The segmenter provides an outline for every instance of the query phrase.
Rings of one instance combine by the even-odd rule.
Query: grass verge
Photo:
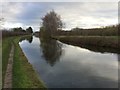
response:
[[[8,61],[10,51],[11,47],[11,43],[12,37],[8,38],[3,38],[2,43],[2,83],[4,83],[5,72],[6,72]],[[3,86],[3,85],[2,84],[2,86]]]
[[[13,71],[13,88],[46,88],[42,81],[40,79],[39,80],[37,75],[36,73],[33,69],[32,65],[30,64],[25,56],[22,51],[18,43],[19,43],[20,37],[18,37],[14,39],[15,53],[14,57],[14,61],[13,68],[14,66]]]
[[[20,44],[18,44],[21,37],[8,37],[10,38],[5,38],[3,41],[3,49],[2,47],[3,54],[2,52],[3,56],[2,54],[3,58],[2,60],[3,62],[3,66],[2,64],[3,68],[3,77],[5,76],[6,66],[7,68],[8,59],[12,43],[10,42],[13,42],[15,48],[14,51],[15,49],[14,53],[13,68],[13,88],[43,88],[47,89],[43,82],[38,78],[37,74],[34,70],[31,64],[30,64],[22,51],[22,50],[19,45]]]

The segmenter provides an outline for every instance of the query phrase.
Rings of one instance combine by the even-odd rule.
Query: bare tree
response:
[[[53,10],[51,11],[45,15],[42,19],[43,21],[42,25],[43,25],[45,31],[50,35],[54,34],[57,30],[60,30],[63,26],[63,24],[61,20],[60,15],[56,15],[58,14],[53,11],[55,10]]]

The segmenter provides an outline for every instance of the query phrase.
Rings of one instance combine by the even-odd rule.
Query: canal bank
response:
[[[6,68],[8,61],[9,54],[11,45],[11,43],[13,43],[15,47],[14,48],[13,64],[12,81],[12,88],[46,88],[46,87],[40,79],[30,63],[29,63],[27,59],[22,51],[22,50],[19,45],[19,41],[21,37],[8,37],[10,38],[6,38],[3,40],[2,47],[3,45],[2,53],[4,53],[2,57],[3,57],[3,65],[6,65],[4,66],[3,67],[3,75],[5,75]]]
[[[83,45],[83,46],[87,45],[91,46],[104,47],[106,48],[107,46],[107,48],[120,49],[119,38],[120,40],[119,36],[54,36],[51,38],[56,39],[62,42],[70,44],[79,46]]]

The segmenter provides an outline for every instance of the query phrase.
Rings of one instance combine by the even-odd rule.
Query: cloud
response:
[[[20,15],[22,12],[22,10],[25,8],[20,4],[22,3],[2,3],[1,8],[2,6],[2,14],[1,14],[3,18],[6,18],[4,19],[8,21],[12,21],[16,20],[16,16]]]
[[[78,26],[79,27],[85,28],[83,27],[87,28],[96,27],[95,25],[94,27],[95,23],[97,25],[97,27],[102,26],[110,25],[113,24],[117,24],[118,18],[118,16],[117,3],[93,3],[89,2],[91,3],[71,3],[68,5],[64,5],[64,7],[61,6],[56,8],[56,11],[63,17],[63,21],[68,22],[65,24],[69,25],[70,29],[72,27]]]
[[[19,23],[17,23],[5,22],[2,26],[3,29],[5,27],[7,29],[15,27],[23,27],[23,24]]]
[[[100,3],[94,2],[13,2],[9,3],[3,3],[2,6],[2,16],[5,18],[6,22],[16,24],[14,23],[19,23],[19,25],[23,25],[24,27],[31,26],[36,30],[39,30],[40,24],[42,22],[41,19],[46,13],[53,9],[60,15],[61,15],[61,19],[62,19],[66,26],[66,28],[70,29],[76,27],[84,28],[99,27],[109,25],[117,24],[118,22],[118,6],[117,2],[98,2]]]
[[[119,0],[28,0],[30,1],[26,0],[2,0],[4,1],[1,0],[0,2],[119,2]]]

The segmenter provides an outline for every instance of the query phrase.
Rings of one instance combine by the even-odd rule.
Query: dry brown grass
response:
[[[116,36],[57,36],[52,38],[57,39],[64,42],[71,43],[79,44],[88,45],[96,46],[105,47],[116,48],[120,48],[118,45],[119,45],[118,41],[118,37]]]

